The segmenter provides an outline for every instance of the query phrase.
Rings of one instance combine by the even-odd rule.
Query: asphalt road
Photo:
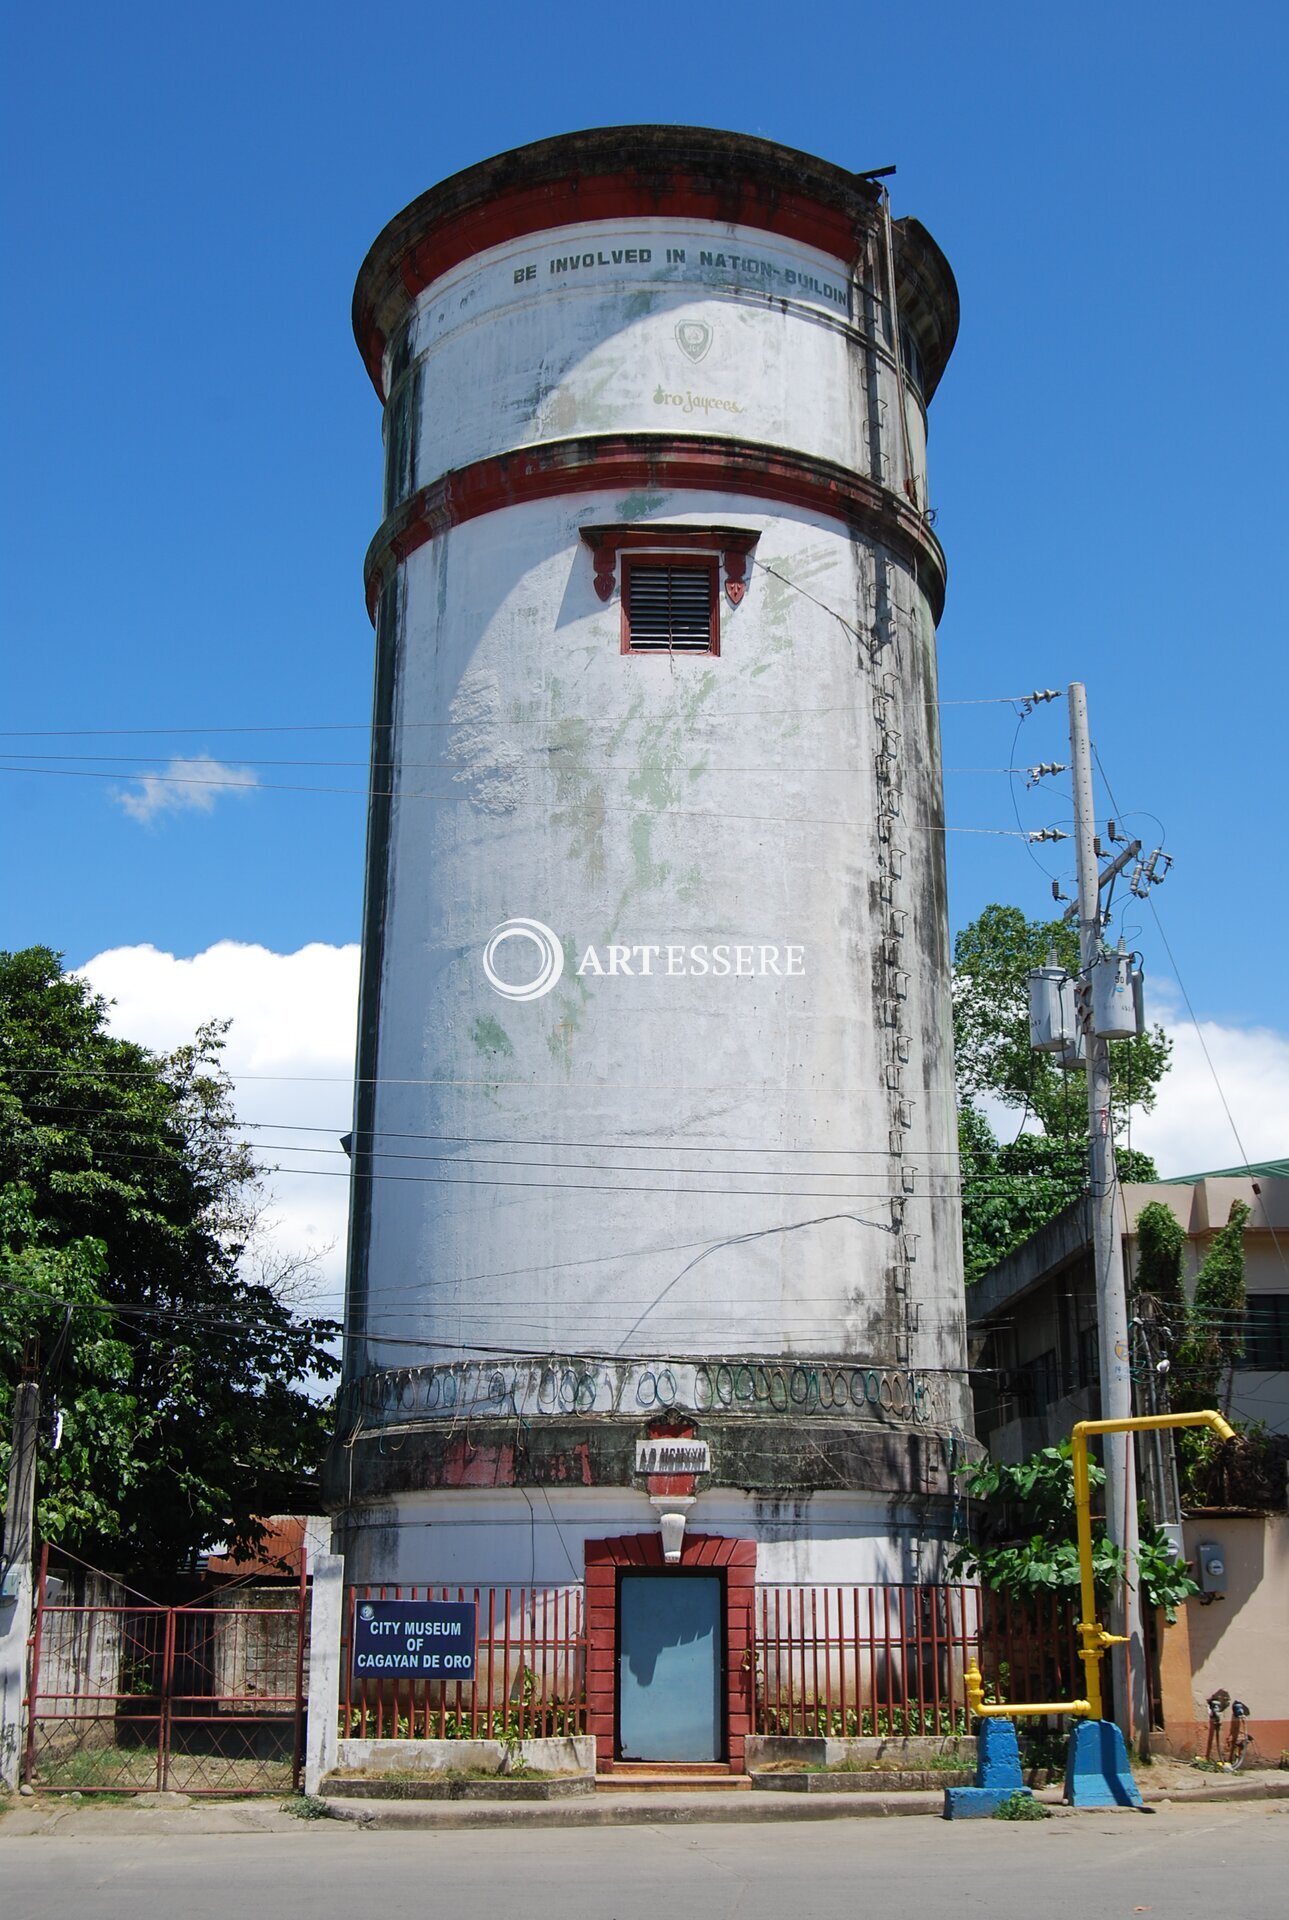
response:
[[[6,1835],[0,1821],[0,1915],[15,1920],[321,1920],[379,1915],[522,1916],[524,1920],[810,1920],[859,1915],[901,1920],[980,1915],[997,1920],[1114,1920],[1146,1913],[1164,1920],[1283,1920],[1289,1909],[1289,1802],[1057,1818],[1040,1824],[952,1823],[927,1818],[742,1826],[371,1833],[334,1822],[293,1823],[271,1831],[181,1832],[158,1830],[137,1813],[42,1834]]]

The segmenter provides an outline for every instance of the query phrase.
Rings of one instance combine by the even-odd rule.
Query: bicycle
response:
[[[1234,1699],[1222,1688],[1207,1698],[1208,1728],[1204,1765],[1222,1771],[1239,1771],[1244,1767],[1251,1753],[1256,1751],[1253,1739],[1248,1730],[1250,1707],[1239,1698]],[[1223,1759],[1222,1725],[1223,1715],[1229,1706],[1231,1713],[1231,1721],[1226,1740],[1226,1751]]]
[[[1249,1707],[1239,1699],[1232,1699],[1231,1704],[1231,1722],[1227,1744],[1227,1767],[1234,1772],[1242,1769],[1254,1745],[1252,1737],[1248,1731]]]

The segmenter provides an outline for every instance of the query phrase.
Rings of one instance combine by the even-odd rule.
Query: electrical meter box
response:
[[[1212,1542],[1199,1542],[1196,1552],[1196,1576],[1202,1595],[1219,1597],[1225,1594],[1227,1581],[1225,1552],[1220,1544]]]
[[[1098,1038],[1114,1040],[1136,1037],[1139,1032],[1138,994],[1135,990],[1132,955],[1120,949],[1102,956],[1089,970],[1093,1030]]]
[[[1077,1037],[1073,984],[1062,967],[1046,966],[1031,971],[1028,976],[1031,1046],[1039,1052],[1062,1053],[1073,1046]]]

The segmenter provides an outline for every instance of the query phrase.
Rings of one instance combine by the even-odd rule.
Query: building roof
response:
[[[238,1560],[217,1550],[207,1556],[206,1571],[209,1575],[234,1579],[299,1577],[301,1552],[306,1540],[307,1518],[300,1515],[265,1516],[262,1523],[267,1529],[265,1537],[256,1551]]]
[[[1209,1235],[1227,1222],[1232,1190],[1206,1183],[1234,1180],[1266,1182],[1252,1199],[1251,1232],[1283,1231],[1289,1203],[1289,1161],[1271,1161],[1163,1181],[1125,1183],[1121,1190],[1122,1206],[1120,1233],[1130,1239],[1141,1207],[1153,1198],[1169,1206],[1190,1237]],[[1091,1202],[1086,1194],[1074,1200],[966,1290],[968,1326],[978,1330],[1091,1251],[1093,1240]],[[1192,1192],[1165,1199],[1162,1190],[1186,1185]]]
[[[1278,1159],[1173,1177],[1153,1183],[1168,1185],[1193,1185],[1210,1178],[1239,1178],[1244,1177],[1289,1178],[1289,1159]]]

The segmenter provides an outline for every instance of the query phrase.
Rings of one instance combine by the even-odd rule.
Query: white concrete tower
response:
[[[760,1578],[857,1581],[935,1577],[947,1524],[952,1437],[968,1430],[934,636],[945,572],[928,509],[924,412],[954,342],[958,298],[947,262],[915,220],[890,221],[874,181],[761,140],[699,129],[632,126],[555,138],[474,166],[415,200],[379,237],[358,277],[355,332],[385,410],[385,515],[366,562],[377,655],[345,1385],[329,1481],[355,1580],[578,1580],[595,1541],[658,1532],[659,1520],[742,1542]]]

